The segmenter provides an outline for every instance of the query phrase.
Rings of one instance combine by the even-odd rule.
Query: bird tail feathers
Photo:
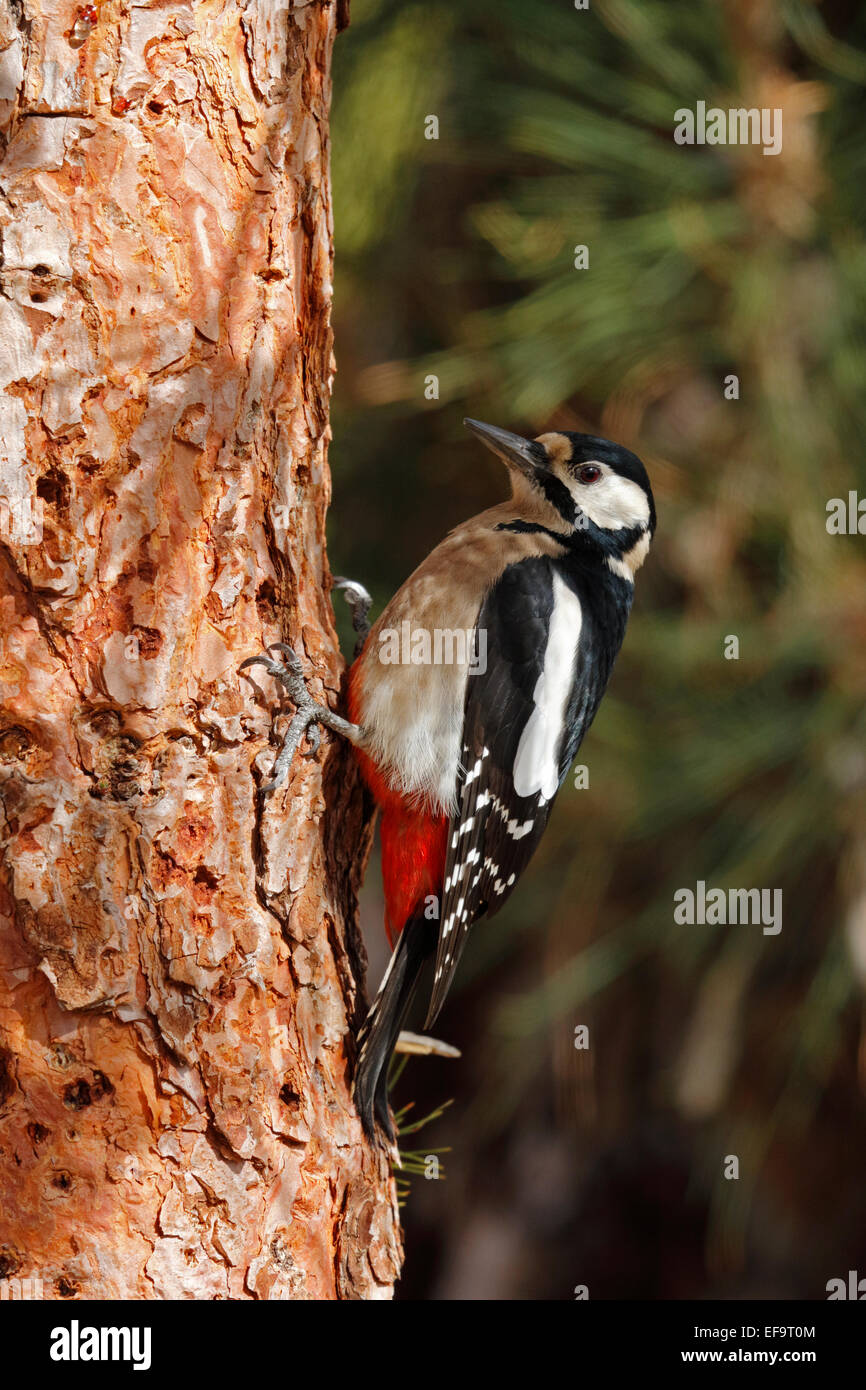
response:
[[[356,1107],[368,1138],[375,1140],[377,1122],[391,1143],[396,1138],[388,1102],[388,1072],[391,1055],[412,1000],[423,964],[435,950],[438,924],[419,914],[410,918],[400,934],[378,993],[358,1037],[359,1049],[353,1088]]]

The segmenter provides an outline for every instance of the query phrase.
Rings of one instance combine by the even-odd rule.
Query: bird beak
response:
[[[499,456],[507,465],[515,467],[529,477],[533,477],[539,469],[547,467],[547,457],[542,445],[500,428],[466,417],[462,423],[473,433],[493,452]]]

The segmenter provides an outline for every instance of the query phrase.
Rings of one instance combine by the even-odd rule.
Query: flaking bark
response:
[[[223,0],[100,4],[93,26],[67,0],[18,0],[0,5],[2,295],[0,302],[0,870],[0,1276],[41,1277],[47,1298],[324,1298],[389,1296],[401,1255],[393,1186],[385,1157],[366,1145],[349,1097],[349,1025],[361,1010],[355,890],[369,835],[368,813],[347,751],[325,732],[318,757],[296,760],[289,785],[262,806],[256,792],[276,756],[269,723],[279,692],[264,674],[239,675],[240,661],[281,637],[299,651],[317,697],[337,701],[343,676],[330,609],[325,544],[332,250],[327,150],[333,5]]]

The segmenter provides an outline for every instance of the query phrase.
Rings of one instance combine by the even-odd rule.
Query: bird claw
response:
[[[304,681],[302,665],[293,648],[282,642],[271,643],[260,655],[242,661],[239,669],[243,670],[258,665],[262,666],[287,689],[294,703],[300,707],[307,702],[314,704],[308,692]],[[284,666],[269,655],[274,651],[279,651],[286,657]]]
[[[321,745],[321,734],[319,726],[315,721],[307,725],[305,730],[308,747],[302,751],[302,756],[309,758],[315,757],[319,750]]]
[[[358,655],[365,642],[370,630],[369,611],[372,604],[372,597],[366,588],[360,583],[341,576],[333,577],[332,588],[342,591],[350,612],[353,627],[358,637],[354,654]]]
[[[242,661],[239,669],[244,670],[260,664],[286,688],[296,710],[282,738],[282,743],[273,768],[271,780],[260,787],[262,795],[273,792],[286,780],[291,762],[305,734],[308,746],[301,755],[308,758],[315,757],[321,746],[319,720],[330,712],[315,702],[306,687],[301,663],[293,648],[280,641],[268,646],[262,654]],[[285,664],[276,661],[270,654],[275,651],[283,653]]]

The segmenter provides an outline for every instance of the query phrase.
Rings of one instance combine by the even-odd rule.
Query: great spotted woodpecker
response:
[[[305,729],[318,747],[318,722],[348,737],[381,812],[381,845],[388,936],[395,948],[382,984],[360,1033],[353,1094],[364,1128],[373,1138],[376,1124],[394,1141],[387,1091],[388,1063],[425,962],[436,953],[426,1027],[432,1026],[442,1006],[472,924],[504,905],[540,840],[555,797],[600,703],[624,634],[637,570],[646,558],[657,519],[645,466],[634,453],[603,438],[572,432],[549,432],[532,441],[471,419],[465,425],[504,461],[511,475],[512,497],[451,531],[403,585],[367,634],[369,597],[359,585],[336,580],[345,590],[363,643],[349,674],[349,721],[311,701],[296,654],[284,646],[285,667],[265,655],[243,664],[262,663],[285,684],[297,708],[266,791],[282,780]]]

